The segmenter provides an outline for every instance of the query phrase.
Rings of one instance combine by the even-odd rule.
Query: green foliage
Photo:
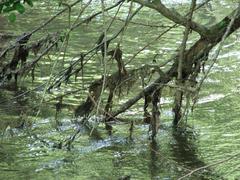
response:
[[[21,14],[23,14],[25,11],[25,4],[26,4],[32,7],[33,5],[33,1],[31,0],[22,0],[24,1],[16,0],[3,0],[0,4],[0,14],[3,13],[9,13],[8,18],[10,22],[14,22],[16,19],[16,14],[13,12],[16,11]]]
[[[8,17],[9,21],[11,22],[15,22],[16,18],[16,14],[14,13],[10,13]]]
[[[17,4],[13,4],[15,5],[13,6],[15,10],[16,10],[21,14],[25,12],[25,7],[20,3],[15,3]]]
[[[29,6],[33,7],[33,3],[32,0],[25,0],[24,2],[28,4]]]

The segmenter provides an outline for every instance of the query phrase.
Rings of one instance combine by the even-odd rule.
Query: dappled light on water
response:
[[[161,116],[158,133],[154,141],[150,141],[151,134],[148,124],[143,123],[144,102],[141,100],[113,121],[108,122],[112,130],[107,132],[101,113],[101,104],[97,110],[93,110],[93,115],[87,122],[85,117],[74,117],[74,111],[80,103],[85,101],[88,94],[88,87],[92,81],[102,79],[103,65],[100,52],[84,66],[83,70],[58,86],[48,89],[48,81],[59,72],[63,72],[73,62],[79,59],[79,54],[92,48],[102,32],[103,24],[102,16],[97,16],[92,22],[81,26],[71,33],[66,54],[53,52],[39,61],[32,77],[28,76],[18,80],[18,86],[12,84],[1,86],[0,97],[0,179],[127,179],[177,179],[201,167],[207,167],[192,174],[191,179],[236,179],[240,177],[240,157],[234,157],[224,163],[213,166],[208,166],[240,152],[240,143],[239,119],[240,115],[239,76],[239,30],[227,39],[219,56],[219,60],[214,66],[208,77],[204,82],[193,112],[189,112],[187,120],[188,124],[185,128],[175,129],[172,125],[173,114],[172,109],[174,87],[170,84],[162,93],[166,96],[160,98],[160,110]],[[147,42],[157,38],[159,34],[165,31],[163,24],[172,25],[170,21],[144,7],[128,27],[122,40],[121,58],[126,64],[127,74],[135,80],[126,85],[122,83],[119,91],[114,99],[114,111],[142,90],[152,78],[157,78],[155,73],[149,79],[148,74],[157,70],[152,68],[156,63],[160,64],[164,63],[176,53],[181,42],[183,28],[179,27],[172,30],[167,34],[144,49]],[[8,33],[9,35],[5,42],[0,44],[0,49],[13,42],[14,36],[30,31],[59,10],[54,1],[48,2],[38,3],[24,14],[18,16],[15,23],[8,23],[0,24],[0,32]],[[212,3],[196,12],[196,19],[203,24],[210,26],[216,23],[234,8],[232,1],[223,0]],[[65,29],[69,19],[67,13],[57,18],[45,29],[34,35],[32,41],[41,37],[47,32]],[[128,4],[119,11],[119,18],[110,29],[108,36],[113,35],[122,25],[129,9]],[[189,0],[161,1],[169,7],[185,12],[189,5]],[[116,62],[108,59],[107,64],[106,75],[117,71]],[[95,0],[86,11],[90,13],[100,8],[99,1]],[[191,46],[199,36],[193,32],[187,46]],[[111,10],[106,16],[107,20],[112,19],[115,13]],[[72,8],[73,18],[77,18],[78,13],[77,9]],[[104,104],[108,99],[104,93],[101,97]],[[211,59],[206,63],[205,68],[210,68]],[[135,58],[135,52],[143,49]],[[169,62],[163,69],[170,66],[173,62]],[[129,70],[138,67],[138,72]],[[230,7],[223,6],[228,2]],[[34,55],[30,54],[30,58],[34,59]],[[111,46],[117,46],[115,41]],[[135,10],[140,6],[134,5]],[[149,66],[142,66],[145,62]],[[130,87],[121,86],[123,84]]]

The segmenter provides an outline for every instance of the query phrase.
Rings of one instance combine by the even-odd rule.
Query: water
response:
[[[239,54],[239,31],[233,34],[226,42],[218,62],[204,84],[199,101],[194,112],[190,114],[188,121],[189,127],[183,132],[172,129],[171,125],[172,115],[171,111],[172,91],[166,90],[164,99],[162,99],[162,112],[161,127],[155,142],[150,142],[148,138],[148,125],[142,125],[142,102],[127,111],[122,117],[126,121],[113,124],[113,135],[109,136],[101,122],[95,131],[78,125],[72,117],[73,110],[86,96],[88,83],[93,79],[98,78],[103,70],[99,58],[95,58],[84,70],[84,87],[81,76],[78,77],[76,82],[71,78],[71,84],[45,95],[46,101],[53,98],[57,95],[81,88],[79,93],[70,95],[64,98],[64,108],[57,116],[60,126],[55,123],[55,105],[58,101],[45,102],[39,107],[39,103],[42,98],[44,86],[40,86],[47,82],[51,71],[55,74],[62,66],[67,67],[74,57],[92,47],[101,33],[102,25],[102,19],[98,17],[88,24],[80,27],[71,34],[68,50],[64,62],[60,59],[56,67],[52,69],[53,60],[57,59],[57,53],[51,52],[50,58],[46,58],[41,61],[36,71],[35,80],[32,84],[30,76],[20,81],[18,87],[11,85],[1,89],[0,96],[0,131],[1,135],[0,146],[0,179],[117,179],[122,177],[131,176],[131,179],[176,179],[199,167],[206,166],[224,159],[239,152],[240,147],[239,118]],[[157,63],[163,62],[174,54],[182,38],[181,28],[176,28],[154,43],[139,55],[129,64],[128,68],[139,66],[145,62],[151,63],[151,59],[158,53]],[[6,24],[1,28],[1,32],[7,32],[11,34],[18,35],[31,30],[53,14],[58,11],[54,2],[40,3],[33,9],[28,9],[27,14],[17,16],[17,22],[13,24]],[[122,41],[122,47],[124,61],[128,61],[133,55],[138,50],[165,29],[158,27],[136,26],[136,24],[130,24]],[[228,161],[215,165],[193,174],[190,179],[240,179],[240,160],[239,156]],[[196,13],[196,19],[200,22],[209,26],[221,19],[233,9],[234,1],[219,1],[211,4],[211,8],[205,7]],[[166,24],[166,19],[145,8],[132,21],[155,25]],[[46,33],[61,29],[66,28],[67,14],[63,15],[45,29],[33,36],[35,40]],[[187,12],[189,2],[181,1],[172,1],[167,6],[173,6],[178,10]],[[130,92],[123,100],[119,101],[115,97],[115,106],[117,106],[140,90],[141,84],[137,83],[134,88],[134,92]],[[69,151],[66,143],[80,128],[80,132],[71,145]],[[109,32],[113,35],[122,24],[119,20]],[[120,11],[120,18],[124,19],[128,11],[128,5]],[[132,138],[129,137],[130,120],[135,122]],[[95,0],[87,12],[94,12],[99,2]],[[35,87],[39,87],[19,98],[15,97]],[[109,63],[110,72],[116,69],[115,64]],[[197,36],[194,32],[191,36],[192,40],[189,45],[193,43]],[[73,12],[76,18],[77,12],[74,8]],[[114,10],[108,14],[113,17]],[[40,115],[36,115],[41,106]],[[22,127],[24,120],[26,127]]]

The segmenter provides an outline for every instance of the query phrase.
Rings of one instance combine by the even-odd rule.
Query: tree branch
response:
[[[116,111],[112,113],[113,118],[114,117],[124,112],[137,102],[142,98],[146,95],[144,94],[149,94],[155,90],[158,87],[167,83],[171,80],[173,70],[172,68],[167,72],[169,73],[163,74],[156,80],[151,84],[145,88],[134,97],[130,99],[125,103]]]
[[[201,36],[206,37],[209,35],[209,29],[204,26],[192,20],[190,22],[187,20],[189,19],[183,16],[173,9],[171,9],[171,10],[164,5],[160,0],[149,1],[143,0],[132,0],[132,1],[155,10],[162,14],[164,16],[177,24],[179,24],[186,27],[188,24],[189,23],[190,27],[192,30],[198,32]]]
[[[191,176],[193,174],[197,172],[208,168],[214,166],[218,165],[231,160],[234,158],[238,157],[240,154],[240,153],[236,153],[238,154],[235,154],[227,158],[213,163],[208,165],[197,168],[193,170],[187,174],[177,179],[180,180],[181,180]]]
[[[221,42],[222,38],[226,32],[226,37],[227,37],[236,30],[240,27],[240,13],[237,8],[231,14],[215,25],[213,26],[215,35],[211,39],[207,39],[203,37],[198,40],[190,49],[186,50],[186,56],[185,60],[183,64],[183,68],[182,70],[185,77],[189,77],[187,76],[192,73],[193,69],[192,68],[193,64],[197,62],[216,45],[220,42]],[[145,88],[134,97],[130,99],[119,108],[119,109],[112,113],[113,118],[114,117],[124,112],[132,106],[139,100],[144,97],[144,94],[149,94],[153,92],[158,87],[166,84],[172,80],[177,77],[178,59],[179,54],[174,57],[175,61],[171,67],[168,71],[166,71],[165,75],[162,75],[156,80],[151,84]],[[236,13],[236,17],[233,21],[230,30],[227,31],[228,28],[232,18],[231,17]]]

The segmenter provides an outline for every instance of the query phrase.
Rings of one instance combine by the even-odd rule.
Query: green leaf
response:
[[[5,7],[3,10],[4,13],[7,13],[16,9],[12,7],[7,6],[9,7]]]
[[[218,28],[221,29],[222,29],[222,28],[227,26],[227,22],[226,21],[222,21],[218,24]]]
[[[14,2],[14,0],[7,0],[9,1],[5,1],[4,4],[6,6],[11,6]]]
[[[26,2],[29,6],[33,7],[33,3],[32,0],[27,0],[23,1]]]
[[[6,6],[10,6],[11,5],[10,1],[8,1],[3,4]]]
[[[0,6],[0,15],[2,13],[3,5],[2,3]]]
[[[11,22],[15,22],[16,21],[16,17],[15,13],[11,13],[8,17],[8,20]]]
[[[15,5],[14,3],[14,8],[21,14],[23,14],[25,12],[25,8],[22,4],[18,3],[16,3]]]

